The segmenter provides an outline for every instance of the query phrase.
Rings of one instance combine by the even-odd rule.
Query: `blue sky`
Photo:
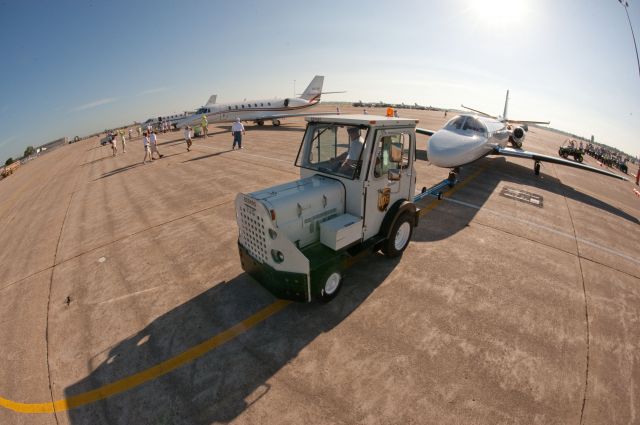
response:
[[[3,54],[0,76],[0,160],[20,155],[27,145],[38,145],[63,136],[71,137],[162,114],[169,114],[201,106],[211,94],[218,94],[218,102],[260,97],[284,97],[292,94],[294,79],[299,92],[317,74],[325,75],[325,90],[348,90],[346,94],[332,96],[330,100],[394,101],[456,108],[462,103],[497,114],[501,113],[506,89],[511,89],[509,117],[551,121],[551,126],[596,139],[640,156],[640,79],[632,39],[624,9],[616,0],[522,0],[376,1],[270,2],[248,1],[4,1],[0,1],[0,50]],[[640,3],[630,2],[629,13],[640,38]]]

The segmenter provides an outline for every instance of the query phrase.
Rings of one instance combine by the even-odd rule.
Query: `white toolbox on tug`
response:
[[[339,250],[357,241],[361,240],[362,234],[363,223],[361,219],[349,214],[344,214],[330,220],[320,223],[320,237],[321,243],[335,251]]]

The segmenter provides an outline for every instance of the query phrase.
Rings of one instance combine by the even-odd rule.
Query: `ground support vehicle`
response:
[[[7,177],[12,174],[19,168],[21,164],[20,161],[15,161],[9,165],[5,166],[2,170],[1,174],[0,174],[3,178]]]
[[[558,155],[561,157],[566,159],[570,156],[573,156],[574,160],[579,163],[583,163],[583,156],[584,152],[583,150],[572,145],[566,142],[559,148]]]
[[[317,299],[325,302],[333,299],[341,288],[345,271],[361,254],[381,249],[387,257],[398,257],[406,249],[419,218],[419,209],[414,202],[428,195],[440,196],[441,190],[454,182],[445,180],[414,198],[416,177],[415,167],[416,120],[366,115],[326,115],[306,118],[308,125],[299,150],[296,162],[301,174],[298,180],[248,194],[238,194],[235,202],[237,223],[239,228],[238,246],[243,269],[277,297],[308,302]]]

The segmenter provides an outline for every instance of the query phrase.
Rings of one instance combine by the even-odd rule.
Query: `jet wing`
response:
[[[551,156],[523,150],[506,147],[501,147],[497,146],[494,150],[493,154],[515,157],[531,159],[535,161],[548,162],[568,166],[585,170],[605,175],[627,181],[626,178],[614,173],[601,169],[573,161]]]
[[[429,129],[416,128],[416,133],[423,134],[423,135],[432,136],[435,132],[436,131],[428,130]]]
[[[541,121],[521,120],[516,120],[508,119],[507,121],[508,123],[521,124],[542,124],[546,125],[550,124],[550,121]]]
[[[253,118],[247,117],[242,119],[245,121],[253,121],[257,119],[266,121],[276,119],[282,119],[296,117],[314,116],[327,115],[336,115],[336,112],[319,112],[315,113],[311,112],[301,113],[294,114],[290,113],[286,113],[267,115],[260,115],[259,118]]]
[[[462,105],[460,106],[464,108],[480,114],[487,117],[495,119],[498,119],[498,117],[488,114],[482,111],[477,110],[466,106],[464,105]]]

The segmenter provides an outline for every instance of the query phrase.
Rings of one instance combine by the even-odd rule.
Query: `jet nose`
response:
[[[429,140],[427,149],[430,162],[435,165],[440,167],[449,168],[460,166],[472,162],[485,154],[486,138],[480,137],[476,135],[472,136],[457,133],[444,129],[436,132]]]

